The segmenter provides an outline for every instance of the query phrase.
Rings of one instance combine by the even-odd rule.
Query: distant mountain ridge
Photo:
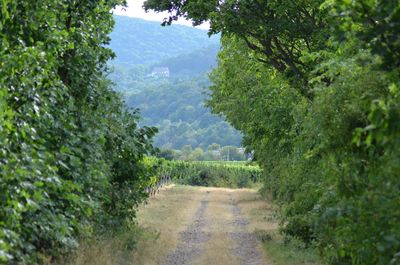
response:
[[[111,64],[122,65],[126,67],[131,67],[137,65],[146,65],[155,64],[161,61],[184,54],[188,54],[200,49],[208,47],[212,45],[219,45],[219,36],[208,37],[207,31],[186,26],[178,25],[174,25],[162,27],[159,22],[149,21],[141,19],[123,16],[114,16],[115,20],[115,24],[114,31],[110,34],[111,40],[110,46],[116,54],[116,57]]]

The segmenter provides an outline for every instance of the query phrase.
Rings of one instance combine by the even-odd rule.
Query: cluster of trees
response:
[[[209,104],[215,113],[223,114],[230,123],[243,133],[245,146],[255,151],[255,157],[264,170],[265,177],[264,192],[282,204],[282,230],[287,236],[299,238],[308,244],[317,246],[327,264],[350,264],[369,265],[400,264],[400,209],[399,205],[400,183],[400,38],[400,5],[398,1],[375,0],[369,1],[291,0],[252,1],[242,0],[227,1],[199,0],[188,1],[170,0],[146,0],[145,7],[157,11],[169,11],[171,15],[163,24],[169,24],[180,16],[192,19],[196,25],[208,20],[211,24],[210,33],[222,32],[222,50],[219,56],[219,65],[212,75],[212,96]]]
[[[139,108],[143,117],[142,124],[149,126],[157,126],[160,130],[154,140],[154,144],[159,147],[165,149],[180,149],[186,145],[190,145],[194,148],[199,147],[205,149],[213,143],[217,143],[223,146],[233,145],[234,146],[240,146],[242,137],[240,133],[219,117],[211,113],[210,109],[204,106],[204,100],[208,97],[205,94],[205,88],[211,84],[207,77],[203,76],[195,78],[191,77],[187,78],[180,78],[147,80],[147,82],[143,82],[141,87],[136,87],[137,93],[133,93],[127,98],[126,103],[129,107]]]
[[[214,143],[215,144],[210,145],[204,150],[203,148],[199,147],[193,149],[192,146],[188,145],[183,146],[181,149],[177,150],[166,149],[162,149],[159,151],[157,156],[168,160],[172,160],[197,161],[246,161],[252,158],[251,155],[245,153],[244,149],[233,146],[226,146],[222,147],[218,144]]]
[[[145,199],[143,189],[151,179],[151,170],[143,160],[143,156],[152,150],[151,139],[156,130],[152,128],[138,128],[138,114],[127,110],[121,99],[112,89],[105,76],[107,61],[114,55],[107,46],[114,22],[110,10],[125,1],[72,0],[68,1],[49,0],[27,1],[2,1],[0,11],[0,250],[0,264],[36,264],[43,255],[47,258],[64,254],[78,246],[78,238],[88,237],[98,232],[121,226],[134,217],[133,207]]]

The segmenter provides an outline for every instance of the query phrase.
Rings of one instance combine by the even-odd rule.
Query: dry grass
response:
[[[175,250],[178,242],[179,232],[184,230],[187,225],[192,221],[192,217],[201,200],[206,196],[209,203],[206,213],[207,225],[204,232],[211,234],[211,238],[203,247],[203,251],[200,257],[192,262],[191,265],[219,264],[240,265],[240,261],[236,256],[232,255],[232,249],[236,245],[227,234],[234,231],[234,227],[229,225],[232,221],[232,205],[230,201],[231,196],[234,200],[240,201],[240,207],[247,206],[247,208],[256,207],[265,207],[265,203],[259,198],[254,190],[247,189],[239,190],[235,190],[223,188],[199,187],[176,186],[169,190],[162,192],[161,195],[151,200],[149,204],[140,209],[138,215],[139,223],[148,230],[158,229],[161,233],[157,241],[149,241],[140,243],[134,264],[156,264],[160,261],[169,253]],[[255,225],[251,224],[250,227],[260,229],[265,228],[265,220],[257,220]],[[178,212],[178,208],[184,208],[184,210]],[[160,222],[159,216],[164,220],[164,222]],[[164,196],[168,197],[168,200],[163,200]],[[260,243],[260,251],[262,251],[262,247]]]
[[[84,265],[129,265],[133,264],[148,265],[158,264],[159,260],[167,253],[174,250],[177,244],[179,232],[185,229],[188,223],[196,210],[202,195],[194,188],[187,186],[181,186],[177,187],[171,185],[166,187],[158,194],[154,197],[150,198],[149,202],[139,207],[137,214],[137,220],[139,228],[135,231],[131,231],[120,234],[112,238],[92,242],[82,243],[80,249],[75,253],[74,257],[69,258],[69,262],[59,262],[63,264]],[[131,240],[139,240],[134,250],[126,249],[126,245]],[[136,243],[132,241],[132,246]]]
[[[150,265],[157,264],[168,253],[174,250],[178,243],[179,232],[183,231],[190,222],[192,217],[197,209],[198,204],[203,195],[198,189],[188,186],[171,186],[161,191],[156,197],[150,199],[149,204],[141,206],[138,212],[138,225],[147,231],[159,235],[156,240],[142,240],[138,246],[138,250],[134,255],[134,264],[143,264]]]
[[[269,231],[276,231],[278,228],[278,222],[275,216],[276,210],[273,204],[269,202],[264,199],[258,194],[256,190],[248,189],[241,189],[243,190],[238,190],[233,193],[238,205],[242,210],[242,211],[250,221],[250,228],[254,231],[262,230]]]
[[[205,232],[212,234],[211,238],[204,247],[204,251],[199,259],[190,264],[196,265],[205,264],[222,264],[239,265],[240,263],[236,257],[232,256],[231,252],[232,242],[227,233],[232,231],[231,226],[227,225],[232,218],[231,208],[231,204],[229,204],[229,194],[232,190],[221,188],[200,188],[200,190],[204,190],[210,192],[208,193],[209,207],[207,213],[208,224]]]
[[[254,190],[240,190],[234,193],[238,201],[238,205],[242,208],[243,212],[249,220],[252,231],[256,233],[263,242],[263,246],[264,252],[272,264],[279,265],[319,265],[323,263],[320,260],[313,249],[305,249],[300,241],[293,240],[289,242],[285,242],[283,236],[279,233],[279,229],[277,217],[277,209],[275,205],[265,200]]]
[[[125,246],[124,241],[119,238],[112,239],[108,239],[108,240],[92,242],[91,244],[83,244],[70,264],[79,265],[114,265],[116,264],[123,265],[133,264],[128,260],[131,260],[133,256],[130,251],[124,251]]]

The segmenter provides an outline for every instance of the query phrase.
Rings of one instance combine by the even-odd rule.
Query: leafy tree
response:
[[[238,148],[233,146],[226,146],[221,149],[221,154],[222,158],[228,161],[241,161],[245,160],[245,156],[239,152]]]
[[[283,73],[296,84],[296,80],[303,80],[299,86],[293,86],[306,97],[311,98],[312,94],[306,83],[307,74],[312,66],[301,60],[304,50],[311,52],[321,47],[328,36],[326,29],[325,11],[319,8],[323,1],[250,1],[246,0],[236,1],[183,1],[147,0],[144,4],[146,10],[151,9],[158,11],[168,11],[171,15],[164,20],[164,25],[170,24],[180,16],[193,20],[193,24],[197,25],[209,20],[210,24],[209,35],[221,32],[226,35],[234,35],[244,40],[248,47],[255,51],[257,59],[270,65],[278,71]]]
[[[399,41],[398,33],[400,29],[400,13],[397,1],[391,1],[377,0],[375,1],[357,1],[353,2],[341,1],[327,1],[323,4],[330,10],[331,14],[340,18],[335,24],[336,34],[345,39],[350,40],[355,37],[361,41],[363,48],[370,49],[373,53],[381,56],[384,61],[383,68],[390,69],[398,68],[400,64]]]
[[[94,230],[100,231],[109,224],[120,224],[134,217],[132,207],[146,198],[142,188],[150,182],[151,172],[143,162],[143,156],[151,150],[151,138],[156,131],[152,128],[141,128],[137,126],[138,114],[125,109],[120,97],[112,91],[110,83],[105,78],[107,62],[113,55],[112,51],[106,48],[113,25],[112,9],[125,1],[66,1],[44,0],[40,1],[1,1],[0,13],[0,142],[0,263],[17,264],[36,264],[40,262],[39,257],[44,255],[52,257],[67,253],[77,247],[79,238],[91,236]]]
[[[219,144],[215,143],[212,144],[207,147],[207,150],[212,151],[216,151],[220,150],[221,146]]]
[[[168,149],[162,149],[164,150],[160,150],[156,157],[163,158],[166,160],[173,160],[174,158],[174,152],[172,150]]]

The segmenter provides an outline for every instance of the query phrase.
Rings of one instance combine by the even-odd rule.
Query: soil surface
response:
[[[230,238],[236,242],[236,246],[233,250],[233,254],[242,260],[242,264],[255,265],[261,265],[265,264],[261,253],[257,246],[258,246],[258,241],[256,236],[254,233],[248,232],[249,221],[242,215],[241,210],[236,201],[230,196],[230,201],[232,205],[233,224],[236,228],[235,231],[230,233]]]
[[[200,202],[200,205],[195,214],[192,223],[188,226],[186,230],[181,232],[179,239],[180,241],[175,251],[167,255],[165,261],[162,261],[161,264],[166,265],[181,265],[188,264],[199,256],[202,252],[202,244],[207,243],[211,236],[209,233],[204,232],[204,228],[207,224],[207,222],[205,214],[208,207],[208,202],[207,197]]]
[[[250,223],[247,217],[243,214],[233,191],[228,189],[201,188],[196,190],[197,196],[191,197],[198,200],[195,204],[197,207],[184,229],[178,232],[175,249],[170,250],[160,257],[157,263],[159,265],[182,265],[191,264],[195,265],[208,264],[251,265],[269,265],[265,258],[259,241],[255,233],[251,231]],[[185,207],[185,202],[182,202],[182,207]]]

